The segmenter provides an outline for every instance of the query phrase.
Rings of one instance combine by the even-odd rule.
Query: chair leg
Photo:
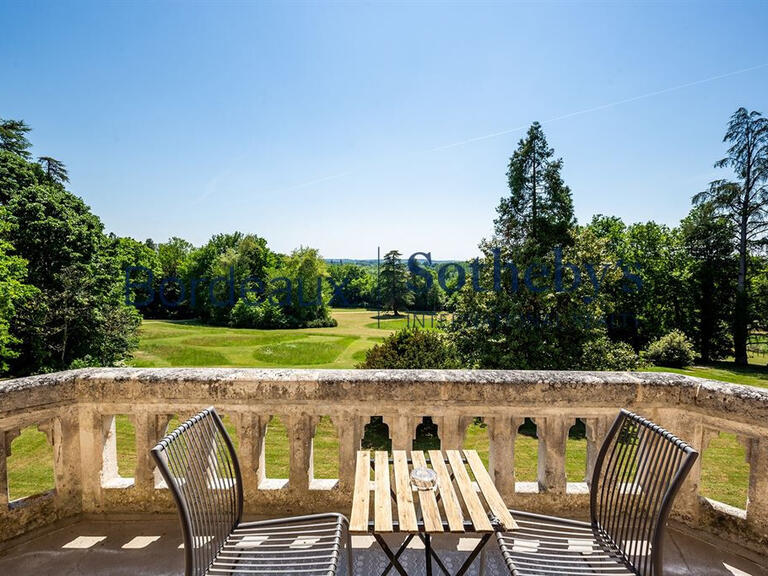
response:
[[[353,576],[353,569],[352,546],[352,542],[350,533],[347,528],[346,533],[347,570],[348,576]]]
[[[480,559],[479,573],[478,571],[479,576],[484,576],[484,572],[486,560],[486,547],[484,546],[481,551],[480,554]]]

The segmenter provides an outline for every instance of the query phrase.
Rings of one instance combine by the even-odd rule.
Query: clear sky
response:
[[[768,113],[768,3],[550,3],[546,4],[378,3],[16,3],[0,0],[0,117],[24,119],[32,128],[33,154],[58,157],[70,168],[71,190],[84,198],[114,233],[159,241],[179,235],[199,245],[214,233],[237,230],[263,235],[275,250],[286,251],[303,244],[319,248],[325,257],[371,258],[377,247],[432,251],[435,259],[473,257],[478,241],[491,233],[494,208],[506,190],[506,165],[525,127],[537,119],[564,162],[563,176],[572,189],[578,220],[586,223],[595,212],[617,215],[629,222],[651,219],[673,225],[690,210],[690,197],[723,173],[711,166],[726,150],[721,141],[729,115],[740,106]]]

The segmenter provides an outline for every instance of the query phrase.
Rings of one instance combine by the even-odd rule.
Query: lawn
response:
[[[339,326],[331,328],[292,330],[254,330],[204,326],[192,322],[146,321],[142,325],[140,346],[131,365],[144,367],[185,366],[351,368],[364,359],[365,352],[394,330],[406,326],[405,318],[383,318],[379,328],[375,312],[360,310],[333,310]],[[703,455],[701,491],[706,496],[741,508],[745,507],[749,468],[745,461],[743,447],[734,436],[723,434],[713,440]],[[9,494],[12,500],[53,488],[53,456],[44,434],[29,427],[12,443],[12,455],[8,460]],[[724,362],[678,370],[665,368],[655,371],[668,371],[741,384],[768,387],[767,356],[754,356],[751,361],[760,364],[742,368]],[[314,446],[314,474],[316,478],[333,478],[338,476],[338,441],[335,428],[327,416],[318,423]],[[277,417],[269,423],[265,444],[266,473],[269,478],[286,478],[288,474],[288,437],[284,426]],[[518,434],[515,452],[515,467],[517,481],[535,481],[537,472],[537,441],[529,424],[527,434]],[[128,416],[117,416],[116,423],[119,474],[126,477],[132,476],[136,461],[135,434]],[[566,451],[566,473],[570,482],[583,481],[586,467],[586,442],[581,433],[574,433],[568,440]],[[479,418],[468,428],[465,446],[477,450],[487,465],[488,438],[486,425]],[[387,448],[386,431],[382,432],[380,426],[371,425],[366,436],[367,447]],[[433,436],[421,434],[415,448],[436,448],[438,440]],[[234,428],[224,414],[227,427],[237,442]],[[179,421],[174,418],[168,428],[174,428]]]
[[[140,331],[141,340],[131,364],[140,367],[194,366],[237,367],[353,368],[363,361],[367,350],[406,323],[404,318],[383,318],[378,329],[375,311],[357,310],[333,310],[338,326],[330,328],[287,330],[259,330],[204,326],[187,321],[144,321]]]

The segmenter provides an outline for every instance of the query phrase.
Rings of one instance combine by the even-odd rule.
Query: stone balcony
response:
[[[182,574],[184,561],[177,547],[181,541],[172,500],[153,467],[148,451],[164,434],[172,415],[183,417],[212,404],[230,420],[236,432],[248,517],[331,511],[349,513],[355,454],[371,416],[383,416],[394,448],[409,448],[424,415],[436,422],[442,448],[461,448],[468,425],[478,416],[488,425],[489,472],[510,507],[580,518],[588,513],[588,485],[566,480],[566,443],[570,427],[578,418],[586,424],[586,479],[607,429],[621,406],[631,409],[668,428],[703,453],[717,432],[733,433],[745,447],[749,466],[748,499],[744,510],[709,500],[700,495],[701,459],[697,462],[676,502],[665,556],[669,574],[767,576],[768,554],[768,391],[669,374],[487,371],[370,371],[219,369],[88,369],[0,382],[0,574]],[[53,452],[55,489],[9,503],[6,466],[14,437],[31,425],[45,432]],[[338,434],[338,480],[316,479],[313,472],[313,439],[320,417],[329,416]],[[515,438],[525,417],[536,422],[538,440],[538,482],[518,482],[515,473]],[[270,419],[276,415],[285,425],[290,444],[287,479],[268,478],[265,463],[265,440]],[[129,416],[135,430],[136,462],[132,478],[118,475],[115,415]],[[358,573],[369,574],[384,556],[364,538],[356,538]],[[488,574],[503,573],[491,545],[485,561]],[[448,537],[436,544],[458,555],[466,543]]]

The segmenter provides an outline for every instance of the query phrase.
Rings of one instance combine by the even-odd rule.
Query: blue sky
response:
[[[506,190],[506,165],[525,127],[535,120],[542,122],[550,143],[565,160],[563,176],[572,189],[578,220],[586,223],[594,213],[615,214],[630,222],[650,219],[673,225],[690,210],[690,197],[723,173],[711,166],[726,150],[721,141],[729,115],[740,105],[768,113],[768,3],[550,3],[546,4],[376,3],[172,3],[12,3],[0,0],[0,117],[25,119],[33,128],[34,154],[56,156],[69,166],[72,190],[85,199],[114,233],[162,241],[175,234],[200,244],[212,234],[237,229],[266,237],[273,248],[284,252],[303,244],[319,248],[325,257],[375,258],[376,247],[431,251],[436,259],[473,257],[479,240],[491,233],[494,208]]]

